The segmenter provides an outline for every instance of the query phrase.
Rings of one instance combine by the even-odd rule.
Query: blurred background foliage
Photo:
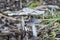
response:
[[[29,6],[30,8],[34,8],[39,5],[45,2],[48,6],[48,4],[56,5],[60,6],[60,0],[31,0],[33,1]],[[25,1],[28,2],[28,0]]]

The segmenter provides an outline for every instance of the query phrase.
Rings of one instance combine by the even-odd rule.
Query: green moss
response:
[[[29,0],[25,0],[26,4],[28,1]]]
[[[60,24],[60,19],[55,22],[59,22]]]
[[[52,20],[45,20],[40,23],[42,24],[48,24],[52,22]]]
[[[32,8],[34,8],[38,6],[39,2],[33,2],[35,3],[31,3],[29,7]]]
[[[40,15],[35,15],[35,18],[38,18],[36,19],[40,18]]]
[[[47,15],[46,14],[45,19],[48,19],[53,18],[52,15]]]

